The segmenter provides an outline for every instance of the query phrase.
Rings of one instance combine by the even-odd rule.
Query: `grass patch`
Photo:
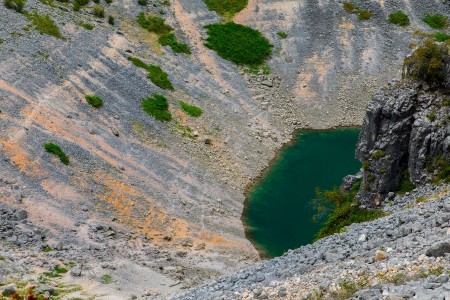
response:
[[[192,105],[190,105],[182,101],[180,101],[180,105],[183,111],[184,111],[189,115],[195,117],[197,117],[201,116],[203,112],[202,109],[196,106]]]
[[[62,163],[66,165],[70,164],[69,163],[69,159],[59,146],[53,143],[45,143],[44,146],[45,150],[50,153],[54,154],[59,157]],[[45,251],[45,247],[43,252],[47,252],[51,251],[51,248],[49,246],[50,250],[49,251]]]
[[[437,32],[439,33],[435,33],[434,36],[435,40],[439,42],[444,42],[449,39],[450,39],[450,35],[449,35],[445,33]]]
[[[415,187],[415,186],[410,180],[410,175],[408,169],[405,169],[405,170],[402,175],[402,177],[398,188],[394,191],[401,195],[406,193],[407,192],[411,192]]]
[[[442,29],[447,27],[448,26],[447,17],[440,14],[426,14],[424,18],[422,19],[423,21],[424,22],[434,29]]]
[[[9,9],[15,10],[17,12],[22,13],[26,3],[26,0],[4,0],[3,2],[5,7]]]
[[[104,7],[99,5],[95,5],[93,8],[92,12],[94,16],[98,17],[99,18],[104,18],[105,16],[105,14]]]
[[[79,25],[83,27],[88,30],[92,30],[94,29],[94,25],[86,23],[80,23]]]
[[[318,216],[328,213],[328,216],[322,227],[315,237],[315,240],[317,240],[330,235],[341,232],[345,227],[354,223],[359,223],[374,220],[385,215],[381,210],[368,210],[359,208],[355,201],[355,197],[360,187],[361,181],[357,181],[350,192],[346,192],[337,187],[329,191],[322,191],[319,189],[316,190],[316,198],[312,201],[317,210],[317,214],[314,219],[316,222]]]
[[[168,34],[166,34],[159,36],[158,41],[162,46],[170,46],[170,47],[174,53],[180,53],[191,54],[191,51],[188,45],[179,43],[178,42],[175,35],[172,33]]]
[[[50,35],[55,37],[58,38],[62,38],[62,35],[59,28],[49,15],[41,15],[36,12],[32,13],[34,14],[25,14],[27,18],[31,21],[37,31],[38,31],[42,34]]]
[[[428,157],[427,162],[427,172],[431,174],[437,173],[437,175],[433,175],[432,183],[438,184],[441,180],[445,183],[450,183],[450,162],[449,158],[444,156],[445,155],[439,155],[432,161]]]
[[[76,11],[80,10],[83,6],[86,6],[89,2],[89,0],[74,0],[73,5],[73,10]]]
[[[204,0],[207,5],[209,10],[217,12],[220,15],[227,18],[231,18],[232,17],[237,13],[244,9],[248,4],[248,0]]]
[[[371,18],[372,14],[370,11],[366,10],[358,10],[358,15],[359,13],[358,19],[361,20],[369,20]]]
[[[47,246],[43,248],[43,252],[47,253],[52,251],[53,249],[49,246]]]
[[[108,23],[111,25],[115,25],[115,18],[114,17],[110,15],[108,18]]]
[[[288,37],[288,34],[285,32],[280,32],[282,31],[278,32],[277,31],[277,35],[281,38],[284,39]]]
[[[153,65],[148,65],[136,58],[130,57],[127,59],[130,61],[136,66],[140,68],[147,69],[148,73],[147,77],[157,86],[163,89],[170,90],[174,90],[173,86],[171,82],[168,77],[168,74],[162,70],[159,66]]]
[[[168,110],[169,106],[167,100],[163,95],[157,94],[153,94],[152,97],[144,98],[142,101],[142,107],[144,111],[148,114],[152,116],[157,120],[162,122],[163,121],[171,121],[172,119],[171,113]]]
[[[258,65],[263,63],[265,59],[269,57],[271,53],[272,46],[269,42],[260,32],[249,27],[237,24],[232,22],[221,24],[213,24],[205,26],[207,30],[208,37],[206,40],[205,46],[216,51],[218,55],[239,65]]]
[[[102,276],[100,281],[101,281],[102,284],[110,284],[112,281],[112,276],[108,274]]]
[[[388,19],[390,23],[400,26],[405,27],[410,25],[410,21],[408,16],[402,11],[400,11],[400,10],[390,14]]]
[[[358,7],[352,2],[344,2],[343,5],[344,10],[348,13],[352,13],[356,10],[358,10]]]
[[[99,108],[103,106],[103,101],[99,96],[95,95],[86,95],[85,98],[87,102],[87,103],[96,108]]]
[[[376,150],[378,151],[373,152],[371,156],[371,157],[375,159],[379,159],[385,156],[386,155],[385,151],[380,150]]]
[[[443,44],[435,44],[432,40],[428,39],[418,48],[414,52],[411,57],[404,60],[404,64],[410,68],[409,75],[416,79],[425,81],[430,84],[441,85],[445,76],[445,62],[449,56],[449,50],[447,45]]]
[[[143,11],[137,17],[136,22],[143,28],[151,32],[155,33],[159,35],[169,34],[173,29],[171,26],[165,24],[165,20],[159,17],[155,16],[150,16],[146,17]]]
[[[250,65],[244,69],[244,72],[248,74],[257,75],[269,75],[270,73],[270,69],[268,65],[264,63],[260,65]]]

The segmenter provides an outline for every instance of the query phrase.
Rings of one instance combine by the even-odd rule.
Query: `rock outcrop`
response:
[[[410,180],[413,184],[422,184],[431,179],[433,172],[429,173],[432,162],[441,156],[448,157],[450,152],[449,145],[450,127],[448,123],[448,117],[450,110],[446,97],[435,92],[425,92],[422,85],[414,81],[394,82],[377,92],[369,104],[362,128],[355,156],[363,163],[363,181],[357,197],[362,204],[368,206],[379,205],[389,193],[397,190],[402,182]]]

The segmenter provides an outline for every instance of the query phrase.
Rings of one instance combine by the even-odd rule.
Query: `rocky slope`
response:
[[[342,10],[342,3],[334,1],[249,1],[249,6],[235,17],[235,21],[259,29],[274,45],[274,52],[268,63],[272,74],[250,75],[203,46],[204,25],[222,20],[200,0],[172,0],[168,6],[153,0],[144,8],[135,2],[118,0],[106,6],[106,14],[115,16],[116,26],[92,15],[92,3],[76,13],[65,3],[29,0],[24,9],[50,15],[60,27],[64,40],[38,33],[25,16],[0,6],[0,200],[8,209],[27,212],[27,222],[46,233],[44,240],[10,240],[1,246],[9,261],[23,261],[29,270],[9,274],[37,276],[53,264],[49,258],[78,267],[82,278],[66,274],[60,279],[79,283],[87,294],[115,295],[121,299],[132,295],[170,293],[240,269],[259,259],[256,250],[246,238],[240,218],[243,207],[245,186],[258,175],[296,128],[325,128],[343,125],[359,125],[372,90],[388,78],[399,76],[401,63],[410,43],[418,39],[413,30],[431,31],[420,19],[426,13],[447,12],[448,4],[441,1],[413,2],[357,1],[359,6],[375,13],[370,20],[363,22]],[[192,55],[176,54],[157,43],[157,36],[142,29],[134,21],[137,14],[143,10],[162,15],[176,30],[177,37],[191,47]],[[156,92],[166,94],[175,120],[167,125],[159,122],[142,112],[140,100]],[[168,73],[176,91],[166,92],[149,82],[144,71],[135,67],[126,59],[130,56],[138,57],[146,62],[159,65]],[[67,168],[43,149],[43,142],[57,142],[72,160]],[[387,14],[401,8],[410,15],[412,26],[405,29],[386,23]],[[205,114],[197,119],[186,116],[179,108],[179,99],[200,106]],[[105,106],[98,110],[87,105],[83,96],[94,93],[104,98]],[[112,275],[112,284],[100,284],[103,275]],[[284,30],[289,37],[282,40],[275,34]],[[81,23],[94,24],[94,30],[86,30]],[[193,131],[194,138],[186,138],[187,127]],[[8,250],[9,244],[17,246],[12,252]],[[13,222],[19,222],[12,213]]]

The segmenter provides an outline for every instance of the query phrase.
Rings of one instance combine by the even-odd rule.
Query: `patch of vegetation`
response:
[[[104,18],[105,16],[105,14],[104,7],[99,5],[95,5],[93,8],[92,12],[94,16],[98,17],[99,18]]]
[[[449,35],[445,33],[437,32],[439,33],[435,33],[434,36],[435,40],[439,42],[444,42],[449,39],[450,39],[450,35]]]
[[[88,30],[92,30],[94,29],[94,25],[86,23],[80,23],[79,25],[83,27]]]
[[[178,42],[174,34],[170,33],[171,34],[167,34],[159,36],[158,41],[162,46],[170,46],[170,47],[174,53],[180,53],[191,54],[191,51],[188,45],[179,43]]]
[[[432,122],[436,120],[436,113],[432,112],[431,112],[427,114],[427,117],[430,122]]]
[[[138,0],[138,4],[144,6],[146,6],[148,4],[148,0]]]
[[[277,35],[281,38],[284,39],[288,37],[288,34],[285,32],[280,32],[282,31],[278,32],[277,31]]]
[[[31,21],[35,28],[37,30],[42,34],[50,35],[55,37],[58,38],[62,38],[62,35],[59,28],[56,24],[50,17],[49,15],[41,15],[36,12],[32,13],[34,14],[25,14],[27,18]]]
[[[220,15],[227,18],[231,18],[232,17],[237,13],[244,9],[248,4],[248,0],[204,0],[208,7],[208,9],[216,12]]]
[[[78,11],[79,10],[84,6],[86,6],[89,2],[89,0],[74,0],[73,5],[73,7],[74,11]]]
[[[430,84],[437,85],[442,84],[445,74],[445,63],[449,58],[449,53],[448,46],[444,44],[435,44],[432,40],[428,39],[418,48],[414,52],[411,57],[404,60],[404,64],[408,66],[410,70],[410,75],[416,79],[425,81]]]
[[[22,13],[26,3],[26,0],[4,0],[3,2],[5,7],[9,9],[15,10],[17,12]]]
[[[429,174],[433,174],[433,178],[432,183],[437,184],[441,181],[445,183],[450,183],[450,162],[449,158],[444,156],[445,155],[438,155],[432,162],[430,158],[427,159],[427,171]]]
[[[260,65],[250,65],[244,69],[244,72],[248,74],[257,75],[268,75],[270,74],[270,70],[269,66],[265,63],[264,63]]]
[[[60,273],[58,274],[63,274],[68,272],[68,269],[65,268],[58,265],[57,264],[54,268],[55,272]]]
[[[59,146],[53,143],[45,143],[44,146],[45,150],[50,153],[54,154],[59,157],[61,162],[66,165],[70,164],[69,163],[69,159]],[[50,252],[52,249],[49,247],[47,247],[42,250],[45,252]]]
[[[110,15],[108,18],[108,23],[111,25],[115,25],[115,18],[114,17]]]
[[[447,19],[449,19],[445,16],[440,14],[426,14],[424,18],[422,20],[431,27],[435,29],[442,29],[447,27],[448,25]]]
[[[87,103],[96,108],[99,108],[103,106],[103,101],[99,96],[95,95],[86,95],[85,98],[87,102]]]
[[[168,74],[162,70],[159,66],[153,65],[148,65],[136,58],[130,57],[127,59],[130,61],[136,66],[140,68],[147,69],[148,73],[147,77],[157,86],[163,89],[170,90],[174,90],[173,86],[168,77]]]
[[[346,226],[356,223],[371,221],[383,216],[385,214],[380,210],[373,210],[361,209],[355,201],[355,197],[360,187],[361,181],[357,181],[350,192],[346,192],[340,188],[335,188],[329,191],[322,191],[319,189],[316,190],[316,198],[312,201],[317,210],[317,214],[314,218],[315,222],[322,214],[328,214],[327,219],[320,230],[316,235],[315,240],[340,232]]]
[[[271,52],[272,46],[269,42],[260,32],[249,27],[231,22],[221,24],[211,24],[206,26],[208,37],[206,40],[205,46],[216,51],[218,55],[239,65],[259,65],[263,63],[266,58],[270,56]]]
[[[371,157],[375,159],[379,159],[385,156],[386,154],[386,152],[381,150],[376,150],[378,151],[374,151],[371,156]]]
[[[175,125],[171,126],[170,127],[172,133],[176,134],[176,133],[180,134],[183,138],[186,138],[195,139],[196,137],[193,133],[192,129],[190,127],[186,126],[183,125],[176,121],[175,120]]]
[[[398,188],[394,191],[401,195],[406,193],[407,192],[411,192],[415,187],[415,186],[410,180],[410,174],[408,170],[409,169],[405,169],[402,175],[402,177]]]
[[[194,117],[198,117],[202,115],[203,112],[201,108],[198,107],[193,105],[190,105],[182,101],[180,101],[180,105],[183,110],[184,111],[189,115]]]
[[[148,114],[152,116],[157,120],[162,122],[163,121],[171,121],[172,119],[171,113],[168,110],[169,106],[167,100],[163,95],[157,94],[153,94],[152,97],[144,98],[142,101],[142,107],[144,111]]]
[[[146,17],[143,11],[137,17],[136,21],[142,28],[146,29],[151,32],[155,33],[159,35],[169,34],[174,29],[170,26],[165,24],[165,20],[157,16],[150,16]]]
[[[104,275],[101,278],[101,283],[104,284],[110,284],[112,281],[112,276],[108,274]]]
[[[390,23],[400,26],[405,27],[410,25],[410,21],[408,16],[402,11],[400,11],[400,10],[390,14],[388,19]]]
[[[361,20],[369,20],[371,18],[372,14],[370,11],[366,10],[359,10],[358,13],[359,14],[358,19]]]
[[[348,13],[352,13],[357,10],[358,10],[358,7],[352,2],[344,2],[343,5],[344,10]]]
[[[1,37],[0,39],[0,44],[3,44],[4,42],[4,41]]]

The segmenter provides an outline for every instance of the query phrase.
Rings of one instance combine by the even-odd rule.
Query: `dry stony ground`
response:
[[[203,46],[204,25],[220,21],[216,14],[209,11],[201,0],[172,0],[169,7],[151,0],[145,10],[163,14],[168,23],[176,28],[177,37],[191,46],[193,55],[174,55],[171,51],[158,45],[156,36],[141,29],[134,22],[135,16],[144,9],[134,1],[116,0],[106,8],[106,15],[114,14],[117,24],[112,26],[90,14],[90,7],[75,13],[64,4],[57,2],[52,6],[31,0],[25,5],[28,12],[34,9],[50,14],[62,30],[64,40],[39,34],[24,16],[0,6],[0,121],[0,200],[11,207],[26,210],[28,222],[47,230],[44,240],[32,245],[20,241],[14,251],[8,250],[14,239],[1,245],[5,255],[19,261],[26,258],[28,270],[5,274],[5,282],[10,274],[39,273],[53,263],[52,259],[75,262],[82,270],[81,277],[66,274],[63,279],[78,284],[87,294],[110,299],[170,292],[193,286],[259,261],[256,250],[246,238],[240,218],[243,207],[245,187],[267,164],[297,128],[324,128],[359,125],[371,92],[392,77],[398,77],[402,59],[415,39],[413,30],[428,30],[420,19],[425,12],[445,12],[449,6],[441,1],[361,2],[360,7],[372,10],[375,16],[365,23],[343,11],[341,3],[334,1],[249,1],[249,7],[235,17],[235,21],[259,29],[274,45],[273,57],[267,62],[271,69],[271,75],[249,75]],[[145,114],[140,107],[141,98],[156,92],[165,93],[176,121],[164,125]],[[164,92],[150,82],[145,73],[126,60],[131,55],[160,66],[167,71],[176,89],[172,92]],[[401,8],[411,16],[412,26],[406,30],[386,23],[387,14]],[[58,143],[70,158],[70,166],[65,166],[42,148],[45,141]],[[196,119],[187,116],[178,108],[179,99],[200,106],[205,114]],[[96,110],[85,103],[84,95],[94,93],[105,99],[104,107]],[[199,133],[195,139],[183,137],[183,129],[187,126]],[[112,274],[112,284],[101,284],[101,276]],[[80,22],[95,24],[91,32],[80,26]],[[42,254],[47,245],[62,249]],[[275,34],[284,30],[289,37],[282,40]],[[204,144],[206,138],[212,139],[212,145]]]

